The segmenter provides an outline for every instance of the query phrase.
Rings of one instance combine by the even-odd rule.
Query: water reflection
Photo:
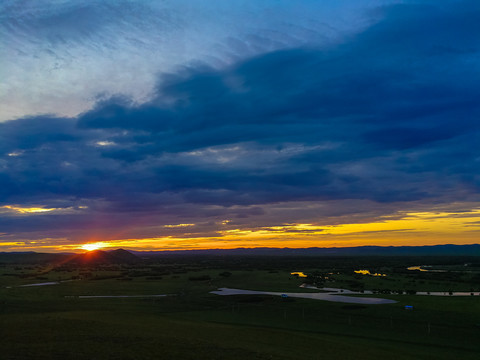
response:
[[[354,272],[358,274],[374,276],[387,276],[386,274],[376,273],[372,273],[368,270],[355,270]]]
[[[447,270],[441,270],[425,269],[425,267],[430,267],[426,265],[421,265],[423,266],[412,266],[407,268],[407,270],[415,270],[423,272],[447,272]]]
[[[289,274],[294,275],[295,275],[299,277],[307,277],[307,275],[302,272],[292,272]]]

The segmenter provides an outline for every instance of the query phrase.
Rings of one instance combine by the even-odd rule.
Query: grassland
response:
[[[254,295],[220,296],[208,293],[220,287],[273,291],[311,291],[298,288],[303,280],[290,275],[291,270],[318,274],[308,280],[321,281],[323,285],[349,288],[349,284],[374,289],[414,288],[418,290],[451,288],[465,292],[476,287],[476,267],[452,267],[448,273],[411,273],[400,271],[417,259],[379,262],[368,259],[337,260],[329,263],[324,260],[281,259],[173,259],[145,264],[98,266],[90,269],[57,267],[46,265],[6,265],[0,268],[0,353],[2,359],[296,359],[415,359],[477,359],[480,352],[480,296],[444,297],[382,294],[377,296],[394,299],[398,303],[385,305],[354,305],[313,300]],[[380,278],[355,275],[351,269],[361,265],[368,267],[370,261],[372,270],[386,272],[388,276]],[[81,299],[79,295],[147,295],[172,294],[161,298],[101,298]],[[33,287],[16,287],[23,284],[74,279],[57,285]],[[414,311],[405,310],[404,305],[414,305]]]

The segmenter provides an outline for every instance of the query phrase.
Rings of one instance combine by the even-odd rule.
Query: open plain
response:
[[[223,257],[155,257],[135,264],[55,265],[50,263],[12,264],[4,263],[0,269],[0,319],[1,339],[0,351],[3,359],[244,359],[377,359],[383,357],[394,359],[478,359],[479,350],[480,322],[479,267],[468,258],[431,258],[432,265],[448,271],[442,272],[428,272],[406,269],[421,259],[406,257],[393,258]],[[337,302],[295,297],[288,293],[331,294],[331,288],[336,288],[340,297],[386,299],[390,303],[366,304]],[[243,295],[218,296],[221,288],[250,289]],[[354,273],[359,264],[386,275],[379,277]],[[416,292],[442,291],[452,292],[452,296],[421,296]],[[469,296],[453,296],[454,291],[474,292]],[[301,270],[307,277],[290,274]],[[37,283],[43,286],[26,286]]]

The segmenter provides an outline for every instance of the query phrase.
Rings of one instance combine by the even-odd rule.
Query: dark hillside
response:
[[[67,262],[71,264],[86,265],[111,264],[134,264],[140,260],[137,256],[127,251],[122,249],[110,251],[96,250],[90,251],[85,253],[76,255]]]

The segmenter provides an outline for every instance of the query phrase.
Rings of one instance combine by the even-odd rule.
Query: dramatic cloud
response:
[[[329,232],[327,225],[401,220],[409,212],[443,211],[450,214],[464,210],[472,224],[480,203],[480,97],[480,21],[480,5],[472,1],[452,4],[446,1],[427,5],[405,4],[369,9],[368,27],[328,41],[320,36],[318,27],[295,40],[279,35],[285,42],[268,48],[260,39],[256,51],[245,51],[245,39],[236,44],[240,55],[219,66],[207,63],[186,65],[148,80],[157,84],[143,103],[132,93],[100,99],[93,108],[74,117],[47,115],[26,117],[0,124],[0,207],[0,228],[6,241],[57,238],[67,243],[90,239],[199,238],[288,233],[316,235]],[[86,6],[81,10],[64,6],[55,24],[68,27],[64,36],[87,41],[101,31],[98,19],[102,7]],[[407,226],[400,228],[376,226],[367,232],[416,232]],[[126,80],[136,73],[122,67],[115,69],[116,76]],[[77,30],[68,26],[68,15],[82,14]],[[139,17],[147,27],[150,15],[137,3]],[[53,210],[35,213],[13,211],[14,209],[41,208]],[[276,15],[282,20],[288,5]],[[177,31],[169,27],[161,35]],[[227,14],[236,9],[223,9]]]
[[[141,0],[42,0],[28,1],[6,0],[0,3],[0,20],[2,82],[0,89],[2,95],[0,121],[21,117],[25,114],[51,113],[74,116],[91,106],[97,98],[117,93],[126,94],[141,102],[149,98],[155,85],[157,73],[171,71],[183,64],[203,62],[216,67],[221,67],[259,53],[312,43],[328,43],[365,25],[368,20],[357,15],[359,6],[354,0],[325,2],[305,1],[300,4],[285,0],[266,1],[238,0],[234,1],[212,0]]]

